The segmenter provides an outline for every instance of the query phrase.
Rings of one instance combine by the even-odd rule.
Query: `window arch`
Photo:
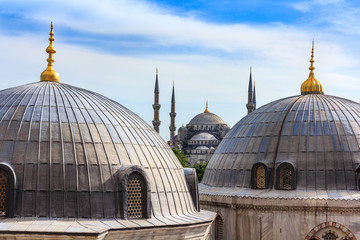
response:
[[[354,238],[356,239],[354,235],[349,229],[349,228],[345,226],[340,223],[331,221],[327,221],[317,225],[309,232],[305,238],[305,240],[349,240]]]
[[[219,214],[215,219],[215,240],[223,240],[224,238],[223,234],[224,232],[224,225],[222,217]]]
[[[253,167],[251,173],[251,178],[252,188],[257,189],[264,189],[268,188],[269,172],[267,167],[265,164],[261,163],[255,163]]]
[[[261,165],[257,167],[255,173],[256,188],[260,189],[264,189],[265,188],[266,174],[264,166]]]
[[[7,217],[13,217],[15,213],[15,208],[17,193],[17,185],[16,176],[15,172],[13,168],[10,164],[4,162],[0,162],[0,216]]]
[[[277,188],[283,190],[291,190],[295,189],[296,182],[295,181],[295,170],[293,166],[289,163],[282,163],[277,169]]]
[[[7,205],[8,194],[9,184],[8,178],[6,173],[4,170],[0,169],[0,216],[4,216],[6,215]]]
[[[292,189],[292,174],[293,174],[291,170],[288,166],[285,166],[280,169],[280,188],[283,189],[289,190]]]
[[[146,204],[144,194],[146,191],[145,185],[143,177],[139,173],[135,172],[135,173],[130,174],[128,182],[128,199],[127,197],[128,205],[128,210],[127,210],[129,219],[130,218],[144,218],[144,214],[145,210],[144,208]]]
[[[120,187],[121,196],[120,201],[120,216],[126,219],[131,218],[151,218],[151,190],[145,173],[141,166],[133,165],[124,165],[119,169]]]

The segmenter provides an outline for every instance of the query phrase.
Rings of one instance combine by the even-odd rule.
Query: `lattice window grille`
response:
[[[290,168],[288,167],[283,167],[280,172],[280,188],[282,189],[291,190],[292,188],[292,172]]]
[[[143,218],[143,190],[142,185],[143,187],[143,182],[140,175],[135,174],[134,175],[130,175],[128,185],[128,217],[131,218]]]
[[[338,236],[333,231],[329,230],[330,231],[324,232],[326,233],[322,236],[324,240],[334,240],[338,239]]]
[[[7,180],[6,176],[2,173],[0,173],[0,216],[5,216],[6,212],[6,204],[7,198],[6,194],[7,190]]]
[[[217,216],[215,220],[215,240],[223,240],[223,219],[219,216]]]
[[[265,180],[266,176],[265,169],[263,166],[260,166],[256,168],[256,188],[261,189],[265,189],[265,182],[266,184]]]

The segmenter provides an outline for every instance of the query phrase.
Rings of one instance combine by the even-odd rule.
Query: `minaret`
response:
[[[247,102],[246,106],[248,110],[248,114],[252,112],[254,109],[253,97],[252,82],[252,67],[250,67],[250,75],[249,79],[248,96],[248,104]]]
[[[157,131],[159,134],[159,127],[161,122],[159,118],[159,112],[161,105],[159,103],[159,95],[158,78],[158,70],[156,67],[156,77],[154,93],[154,102],[153,106],[154,112],[154,120],[152,121],[155,131]]]
[[[255,80],[254,82],[253,97],[253,103],[254,107],[253,110],[256,110],[256,97],[255,84]]]
[[[176,127],[175,124],[175,119],[176,115],[175,108],[175,98],[174,85],[174,81],[173,84],[172,94],[171,105],[171,110],[170,114],[171,122],[169,129],[170,129],[170,143],[171,147],[173,145],[173,141],[175,134]]]

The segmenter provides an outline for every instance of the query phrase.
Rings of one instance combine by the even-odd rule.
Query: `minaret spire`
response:
[[[314,60],[313,61],[314,55],[314,39],[312,42],[312,46],[311,57],[310,62],[311,64],[309,68],[310,71],[308,79],[302,83],[301,88],[301,93],[302,95],[311,94],[324,94],[322,84],[315,78],[314,71],[315,67],[313,66]]]
[[[53,54],[56,53],[56,50],[53,44],[54,39],[55,40],[53,36],[54,35],[53,30],[53,24],[51,21],[51,29],[49,34],[50,36],[49,40],[50,42],[49,46],[46,48],[46,52],[50,55],[49,56],[47,59],[48,64],[46,69],[41,73],[40,77],[40,81],[46,81],[59,82],[59,74],[54,70],[53,65],[54,60],[53,58]]]
[[[170,115],[171,121],[170,128],[169,126],[170,132],[170,142],[169,140],[171,147],[173,144],[173,140],[174,140],[176,128],[175,123],[176,112],[175,111],[175,95],[174,84],[174,80],[173,83],[172,93],[171,104],[171,111],[169,115]]]
[[[159,94],[158,77],[158,70],[156,67],[156,78],[155,82],[154,97],[154,102],[153,106],[154,112],[154,120],[152,121],[154,129],[159,133],[159,127],[161,123],[161,122],[159,118],[159,111],[161,106],[159,103]]]
[[[253,100],[254,100],[253,94],[254,92],[253,93],[252,77],[252,67],[250,67],[249,85],[248,90],[248,104],[247,102],[246,106],[248,110],[248,114],[252,112],[255,108]]]
[[[204,113],[210,113],[209,109],[208,108],[208,99],[206,102],[206,110],[205,108]]]

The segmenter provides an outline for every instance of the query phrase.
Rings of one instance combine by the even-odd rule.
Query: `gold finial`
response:
[[[302,95],[309,94],[324,94],[322,84],[315,78],[314,71],[315,67],[313,66],[314,60],[313,61],[314,55],[314,39],[312,42],[312,46],[311,57],[310,62],[311,64],[309,68],[310,71],[308,79],[302,83],[301,88],[301,93]]]
[[[49,40],[50,42],[49,46],[46,48],[46,52],[50,55],[49,56],[47,59],[48,65],[46,69],[42,72],[40,77],[40,81],[46,81],[59,82],[59,75],[53,68],[53,62],[54,62],[53,57],[52,55],[57,52],[56,51],[55,47],[53,45],[54,38],[53,35],[54,35],[53,30],[53,24],[51,21],[51,30],[49,34],[50,36]]]
[[[156,75],[158,75],[158,68],[156,68]]]
[[[210,111],[208,109],[208,99],[206,102],[206,108],[204,112],[205,113],[210,113]]]

